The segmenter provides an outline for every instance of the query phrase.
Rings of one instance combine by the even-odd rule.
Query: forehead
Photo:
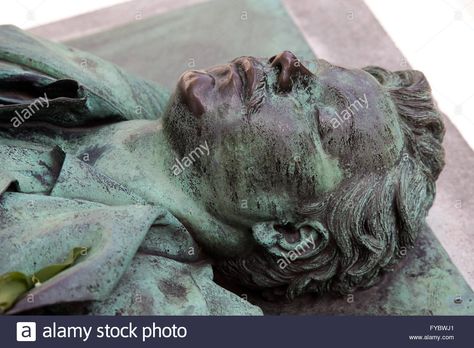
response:
[[[361,69],[350,69],[334,66],[330,66],[319,70],[316,73],[316,77],[320,85],[323,89],[332,88],[337,89],[344,94],[344,95],[349,101],[357,99],[365,93],[369,99],[376,99],[386,95],[386,91],[372,75]]]
[[[368,165],[376,157],[388,159],[397,158],[403,146],[403,137],[397,110],[388,90],[377,81],[372,75],[360,69],[347,69],[331,66],[317,71],[316,76],[319,86],[324,96],[320,101],[322,107],[327,107],[333,117],[339,117],[341,125],[337,132],[351,144],[350,149],[343,149],[341,153],[347,153],[351,158],[358,157],[364,157]],[[347,121],[342,121],[345,116],[349,116]]]
[[[345,80],[349,83],[357,81],[367,80],[367,83],[374,83],[374,85],[378,85],[378,81],[369,73],[362,69],[356,68],[352,69],[329,64],[326,65],[321,67],[321,69],[317,69],[317,73],[316,74],[322,77],[329,77],[333,76],[342,81]]]
[[[322,100],[323,103],[332,104],[338,103],[339,112],[346,108],[353,116],[353,122],[355,127],[363,129],[367,126],[371,129],[382,127],[398,125],[398,120],[396,108],[388,92],[372,75],[361,69],[348,69],[332,66],[317,73],[317,77],[324,94],[330,96]]]

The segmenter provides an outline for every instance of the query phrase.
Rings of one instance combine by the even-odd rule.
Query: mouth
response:
[[[232,66],[240,80],[240,94],[242,101],[246,107],[247,111],[246,114],[248,115],[257,111],[261,106],[265,100],[267,87],[267,75],[264,64],[260,63],[256,58],[250,57],[242,57],[232,61]]]
[[[259,82],[263,80],[266,81],[266,74],[263,65],[254,58],[250,57],[242,57],[233,61],[232,65],[240,79],[241,83],[241,95],[247,100],[251,98],[254,93]]]
[[[241,102],[247,115],[257,111],[263,103],[266,97],[267,91],[267,65],[256,58],[250,57],[241,57],[232,61],[226,65],[217,66],[213,67],[208,70],[191,70],[184,73],[181,77],[178,83],[178,88],[179,94],[184,102],[195,117],[201,117],[206,111],[210,107],[216,102],[223,103],[230,100],[234,96],[238,98]]]

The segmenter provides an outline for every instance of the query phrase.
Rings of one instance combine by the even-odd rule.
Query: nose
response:
[[[313,75],[300,61],[291,51],[285,51],[281,53],[270,58],[269,61],[272,67],[277,68],[279,72],[277,84],[278,90],[283,92],[287,92],[291,91],[294,82],[298,79],[302,79],[311,77]]]

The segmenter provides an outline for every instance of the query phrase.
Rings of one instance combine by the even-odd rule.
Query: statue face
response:
[[[181,76],[164,122],[173,146],[182,158],[203,144],[209,145],[209,155],[202,156],[190,166],[186,175],[193,183],[193,189],[213,213],[234,224],[248,225],[265,220],[293,220],[297,207],[306,202],[314,202],[336,189],[340,183],[361,173],[388,170],[399,160],[404,141],[395,106],[388,93],[373,76],[363,70],[338,67],[317,59],[315,71],[311,72],[290,52],[286,51],[269,59],[239,57],[228,64],[216,66],[202,71],[187,71]]]
[[[196,234],[207,250],[219,256],[221,261],[218,267],[223,274],[253,288],[284,290],[289,298],[305,292],[321,293],[328,290],[343,293],[370,286],[382,270],[400,257],[399,248],[412,246],[434,198],[436,180],[444,164],[441,142],[444,132],[441,116],[432,99],[429,85],[421,72],[411,70],[391,72],[381,68],[345,69],[317,59],[312,73],[290,52],[286,51],[269,59],[240,57],[225,65],[216,66],[203,71],[188,71],[182,75],[163,121],[165,134],[178,158],[196,154],[198,147],[209,149],[180,174],[179,182],[198,199],[214,217],[227,224],[220,229],[202,229]],[[311,245],[287,267],[282,266],[281,259],[309,240]]]

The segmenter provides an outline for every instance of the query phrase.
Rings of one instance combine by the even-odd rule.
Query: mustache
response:
[[[248,119],[252,114],[257,113],[265,102],[269,88],[269,86],[266,72],[262,69],[257,70],[257,79],[258,81],[255,89],[250,96],[250,97],[246,103],[246,109],[245,113]]]

